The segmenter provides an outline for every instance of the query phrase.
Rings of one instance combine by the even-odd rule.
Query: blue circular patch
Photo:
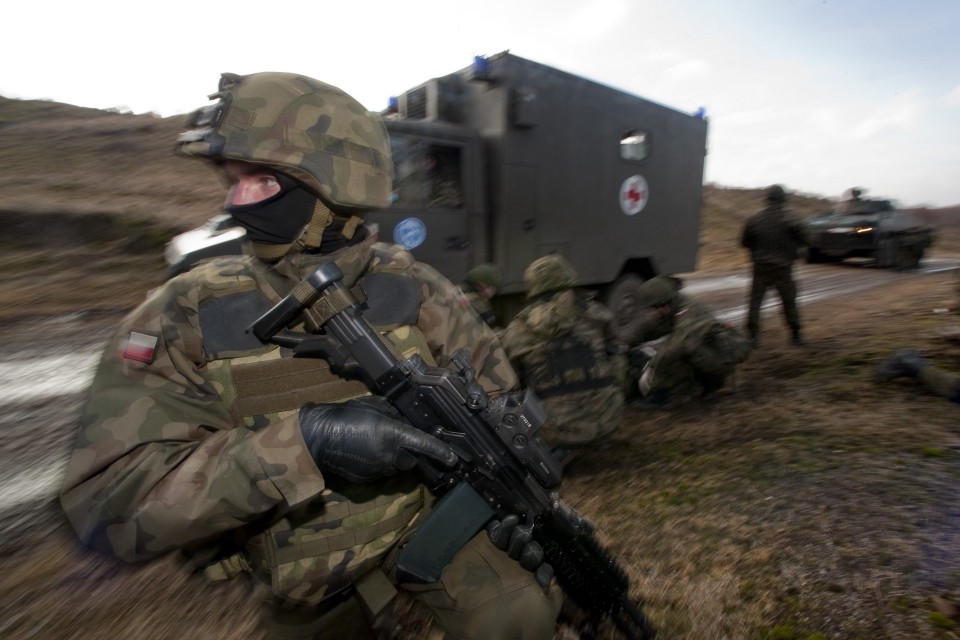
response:
[[[422,244],[426,238],[426,226],[420,219],[413,217],[402,220],[396,225],[393,232],[393,237],[394,243],[401,245],[406,249],[410,250]]]

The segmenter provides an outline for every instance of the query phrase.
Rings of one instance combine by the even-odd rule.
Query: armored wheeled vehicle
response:
[[[890,200],[876,199],[857,199],[841,203],[837,209],[820,214],[807,219],[806,227],[809,244],[806,258],[808,263],[838,262],[850,258],[871,258],[877,268],[911,269],[918,267],[925,253],[934,240],[934,231],[915,214],[897,207]]]

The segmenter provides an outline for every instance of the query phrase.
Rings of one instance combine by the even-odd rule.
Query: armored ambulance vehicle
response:
[[[696,269],[707,123],[702,116],[685,113],[569,73],[506,53],[477,58],[468,68],[428,81],[393,98],[383,115],[390,135],[396,175],[392,207],[367,215],[368,221],[378,223],[381,239],[401,244],[456,283],[477,263],[496,262],[504,274],[500,297],[494,302],[502,322],[508,320],[523,304],[523,271],[532,260],[552,252],[563,254],[578,271],[581,286],[595,288],[624,325],[637,317],[635,291],[642,281],[659,273],[685,273]],[[190,267],[196,250],[174,239],[166,257],[173,273]],[[215,233],[226,238],[223,253],[240,250],[235,238],[221,229]],[[193,237],[194,246],[217,240],[212,233],[204,240]]]

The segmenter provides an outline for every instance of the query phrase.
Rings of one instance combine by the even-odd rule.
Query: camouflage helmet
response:
[[[534,260],[526,269],[524,273],[524,280],[527,298],[531,299],[547,292],[569,288],[575,285],[577,278],[577,273],[569,262],[562,256],[558,254],[551,254]]]
[[[768,203],[783,203],[786,199],[786,193],[782,186],[777,184],[766,187],[765,194],[765,198]]]
[[[384,208],[390,204],[393,174],[388,135],[380,116],[368,111],[356,100],[338,88],[305,76],[289,73],[264,72],[244,76],[222,73],[218,92],[209,96],[219,102],[196,111],[188,125],[193,129],[178,137],[177,154],[219,161],[231,159],[266,166],[294,177],[335,211],[357,211]]]
[[[642,308],[659,307],[670,303],[678,296],[683,282],[678,278],[672,276],[660,275],[652,278],[646,281],[638,288],[637,293],[638,302]]]
[[[482,263],[469,271],[466,275],[464,280],[469,283],[486,285],[499,289],[501,282],[501,273],[499,268],[496,264],[490,263]]]

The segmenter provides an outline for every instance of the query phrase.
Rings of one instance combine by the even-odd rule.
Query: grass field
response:
[[[607,544],[619,555],[663,639],[704,640],[904,640],[957,638],[960,618],[960,531],[958,406],[923,392],[910,380],[878,385],[872,375],[877,362],[897,346],[912,345],[948,369],[960,372],[960,345],[942,337],[940,329],[960,319],[933,310],[957,307],[954,273],[900,274],[888,286],[843,299],[820,301],[804,307],[811,347],[791,348],[776,321],[765,327],[764,346],[745,363],[732,385],[710,400],[653,412],[630,408],[614,446],[581,458],[563,484],[563,497],[594,520]],[[200,223],[218,207],[220,197],[215,178],[191,162],[169,158],[170,142],[182,123],[143,116],[67,112],[39,122],[23,104],[0,103],[0,114],[9,124],[0,130],[0,220],[6,224],[0,259],[0,320],[6,323],[85,310],[118,314],[134,305],[163,278],[162,245],[172,232]],[[241,582],[209,586],[176,556],[133,568],[80,548],[52,503],[24,508],[22,530],[0,546],[0,637],[61,639],[122,637],[154,640],[256,638],[257,593]],[[705,187],[699,271],[741,270],[747,263],[735,240],[744,218],[760,206],[760,189],[730,189]],[[946,222],[939,231],[933,255],[960,257],[960,234]],[[432,634],[417,613],[404,610],[401,637],[410,639]],[[792,201],[804,213],[820,211],[828,200],[804,195]],[[557,637],[574,638],[576,632],[566,625]]]

